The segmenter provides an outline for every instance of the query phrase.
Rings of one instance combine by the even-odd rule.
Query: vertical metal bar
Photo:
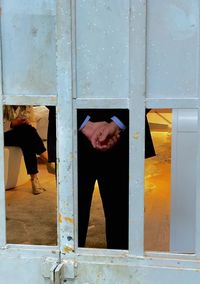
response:
[[[199,257],[200,255],[200,104],[198,104],[198,141],[197,146],[198,144],[197,155],[197,163],[196,182],[196,220],[195,241],[195,251],[197,256]],[[198,91],[198,95],[200,101],[200,81],[199,77],[200,71],[200,58],[198,55],[198,71],[197,69],[198,75],[198,87],[197,85]],[[198,43],[200,42],[200,29],[199,27],[198,34]],[[200,3],[199,5],[199,9],[198,10],[200,16]],[[200,49],[200,46],[198,45],[198,49]]]
[[[72,1],[71,3],[72,23],[72,79],[73,77],[72,84],[72,91],[73,101],[72,105],[73,109],[73,143],[73,157],[74,161],[73,166],[73,173],[74,203],[74,212],[76,212],[74,218],[74,225],[75,223],[74,230],[75,230],[74,235],[74,239],[76,246],[75,245],[75,250],[77,249],[78,239],[78,193],[77,172],[78,174],[77,165],[77,143],[78,139],[77,134],[77,110],[76,106],[77,90],[77,78],[76,57],[77,57],[76,50],[76,1]]]
[[[1,226],[0,235],[0,247],[1,247],[5,246],[6,242],[6,224],[5,195],[5,191],[4,172],[4,145],[3,140],[4,142],[3,123],[3,65],[2,46],[2,19],[1,17],[0,26],[0,92],[1,96],[0,103],[0,115],[1,119],[0,126],[0,166],[2,170],[0,172],[0,189],[1,187],[0,194],[0,222]],[[0,2],[0,9],[2,9],[2,2]]]
[[[145,110],[146,70],[146,0],[130,0],[130,92],[130,154],[129,201],[129,253],[135,255],[144,255],[144,150]]]
[[[198,144],[197,155],[197,170],[195,174],[194,172],[194,177],[196,173],[196,222],[195,239],[195,251],[197,256],[200,256],[200,109],[198,109],[198,141],[197,146]]]
[[[58,235],[61,252],[64,255],[74,251],[74,232],[73,225],[74,221],[73,212],[73,191],[72,168],[73,161],[72,136],[72,94],[72,17],[71,0],[58,0],[57,3],[57,84],[58,96],[57,119],[57,128],[58,134],[57,138],[58,152],[58,206]]]
[[[177,160],[177,138],[178,140],[177,134],[178,128],[177,130],[178,111],[177,109],[173,109],[172,112],[172,133],[171,152],[171,201],[170,205],[171,211],[170,218],[171,216],[170,223],[170,237],[169,250],[172,251],[173,251],[174,241],[173,239],[174,237],[176,226],[172,220],[173,210],[174,210],[173,205],[173,186],[175,190],[177,187],[177,178],[176,180],[177,172],[177,164],[176,166]],[[175,134],[176,132],[176,136]]]

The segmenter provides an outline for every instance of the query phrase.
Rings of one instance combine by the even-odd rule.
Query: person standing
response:
[[[129,189],[128,191],[129,183],[129,115],[128,110],[122,109],[108,109],[104,110],[98,109],[86,109],[82,110],[78,110],[78,198],[78,245],[84,248],[86,239],[89,220],[90,210],[95,181],[98,180],[100,195],[102,200],[105,217],[106,227],[106,232],[107,248],[114,249],[128,249],[128,212],[129,208],[128,203]],[[155,155],[155,154],[148,123],[146,118],[146,129],[145,158],[147,158]]]

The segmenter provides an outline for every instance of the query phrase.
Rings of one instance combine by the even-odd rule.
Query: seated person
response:
[[[4,146],[15,146],[20,147],[23,153],[25,163],[27,171],[27,174],[31,176],[32,190],[32,194],[39,194],[46,190],[40,185],[37,174],[38,173],[37,158],[38,154],[44,161],[48,162],[48,155],[45,147],[42,140],[36,130],[34,126],[34,116],[33,109],[31,106],[7,105],[3,108],[4,122]]]

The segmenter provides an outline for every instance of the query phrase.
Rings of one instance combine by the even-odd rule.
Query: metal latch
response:
[[[63,269],[64,264],[62,263],[60,264],[56,264],[51,267],[50,272],[50,284],[60,284],[62,279]]]
[[[50,284],[58,284],[62,283],[62,281],[75,278],[75,270],[74,259],[64,260],[60,263],[58,263],[55,259],[49,258],[47,258],[43,264],[43,268],[42,269],[44,278],[49,278],[50,280]]]

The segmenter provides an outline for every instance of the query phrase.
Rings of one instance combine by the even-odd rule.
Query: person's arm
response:
[[[4,132],[8,132],[7,131],[11,130],[10,124],[12,123],[8,120],[5,119],[4,118],[3,123]]]
[[[82,123],[79,128],[79,130],[82,130],[86,125],[89,121],[91,117],[88,115],[87,115]]]
[[[119,112],[116,112],[117,115],[119,115],[119,117],[118,116],[114,115],[111,117],[111,122],[109,123],[105,126],[100,129],[99,130],[96,134],[96,135],[97,136],[92,138],[96,141],[96,149],[103,151],[109,150],[110,149],[115,146],[118,141],[119,141],[121,132],[125,130],[126,129],[126,125],[123,123],[121,119],[118,118],[121,117]]]
[[[15,116],[15,112],[13,108],[11,107],[13,106],[4,106],[3,116],[3,120],[4,132],[6,132],[10,130],[14,127],[18,126],[25,123],[26,121],[26,119],[22,118],[14,118]]]
[[[126,129],[126,125],[116,116],[112,116],[111,119],[121,130],[125,130]]]
[[[120,132],[125,130],[127,126],[124,124],[124,120],[128,124],[128,110],[113,110],[107,109],[105,110],[82,110],[78,112],[78,128],[90,141],[94,148],[98,150],[104,151],[112,148],[118,141],[120,137]],[[98,121],[103,118],[108,121],[110,120],[110,122],[103,121]],[[93,116],[98,122],[92,122]]]
[[[114,146],[115,146],[118,141],[120,138],[120,134],[122,130],[114,121],[110,121],[112,122],[108,123],[97,130],[94,136],[92,137],[93,143],[94,144],[96,149],[102,151],[106,151],[110,149]]]
[[[99,129],[100,129],[107,124],[108,124],[108,123],[104,121],[98,122],[93,122],[89,120],[88,120],[86,124],[78,130],[80,131],[86,136],[91,143],[94,148],[96,148],[96,141],[95,137],[97,137],[96,135],[96,131],[97,133]]]

